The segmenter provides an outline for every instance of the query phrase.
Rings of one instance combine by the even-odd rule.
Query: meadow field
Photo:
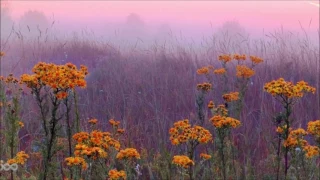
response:
[[[297,36],[281,28],[256,39],[247,38],[241,39],[226,34],[204,38],[200,46],[194,47],[192,43],[186,45],[180,37],[173,36],[169,43],[150,43],[145,49],[134,46],[124,48],[110,42],[101,41],[86,33],[78,34],[67,40],[57,38],[54,34],[43,32],[32,38],[26,38],[18,31],[14,31],[6,37],[1,38],[1,82],[0,156],[1,164],[0,179],[23,180],[47,179],[98,180],[102,179],[155,180],[159,179],[172,180],[221,180],[284,180],[320,180],[320,74],[319,39],[312,39],[306,34]]]

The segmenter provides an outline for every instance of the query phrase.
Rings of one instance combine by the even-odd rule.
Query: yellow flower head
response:
[[[20,128],[24,127],[24,123],[20,121],[19,120],[18,124]]]
[[[238,120],[230,117],[227,117],[219,115],[214,115],[216,116],[213,116],[210,120],[213,126],[217,128],[236,128],[240,126],[241,124],[242,123]]]
[[[304,150],[306,154],[304,155],[308,158],[312,158],[316,156],[319,156],[320,155],[320,151],[319,147],[315,146],[308,145],[304,147],[303,150]]]
[[[87,122],[90,124],[94,124],[92,125],[97,124],[98,120],[96,119],[91,119]]]
[[[236,76],[240,78],[248,78],[252,77],[255,73],[256,72],[252,69],[244,65],[237,65],[236,70]]]
[[[220,55],[218,58],[218,60],[223,61],[225,63],[230,62],[232,59],[231,55],[226,55],[228,54],[224,55]]]
[[[177,155],[173,157],[173,159],[172,163],[184,168],[187,168],[194,165],[195,163],[187,156],[181,155]]]
[[[220,68],[213,71],[214,74],[218,74],[221,75],[226,73],[226,69],[224,68]]]
[[[124,180],[126,179],[126,175],[125,171],[121,170],[122,171],[118,171],[115,169],[113,169],[109,171],[108,174],[110,180]]]
[[[227,94],[225,94],[223,95],[223,99],[227,102],[235,101],[239,100],[239,92],[231,92]]]
[[[238,60],[238,61],[243,60],[243,61],[246,60],[246,55],[245,54],[239,55],[241,54],[234,54],[233,57],[233,59]]]
[[[200,157],[206,160],[210,159],[212,156],[208,154],[202,153],[201,152]]]
[[[24,165],[27,160],[29,157],[30,156],[23,151],[21,151],[16,154],[16,155],[13,159],[9,159],[7,163],[12,164],[14,163]]]
[[[306,140],[304,140],[304,136],[308,134],[307,133],[304,129],[300,128],[294,130],[290,130],[288,138],[284,141],[283,145],[292,149],[293,149],[297,147],[304,147],[308,144]]]
[[[206,75],[209,74],[210,70],[213,70],[213,66],[205,66],[207,67],[203,67],[197,70],[197,74],[202,75],[202,74]]]
[[[81,166],[83,170],[87,169],[88,166],[84,158],[80,157],[67,157],[69,158],[65,158],[65,162],[66,162],[68,166]]]
[[[197,89],[200,90],[204,91],[205,92],[209,92],[211,90],[212,86],[210,83],[205,83],[207,82],[200,84],[197,85]]]
[[[210,101],[208,105],[209,110],[210,109],[213,109],[214,107],[214,105],[213,101]]]
[[[199,143],[207,143],[210,141],[212,141],[212,136],[210,132],[206,129],[200,126],[196,126],[192,127],[191,126],[188,119],[184,119],[186,120],[182,120],[175,122],[173,127],[169,129],[170,139],[172,144],[175,145],[181,144],[190,141],[195,141]]]
[[[310,92],[315,93],[316,89],[315,88],[308,85],[309,84],[303,81],[299,81],[295,86],[292,82],[288,82],[283,79],[284,78],[279,78],[278,80],[274,80],[265,84],[264,86],[264,90],[269,93],[273,96],[284,96],[288,98],[296,98],[303,97],[303,96],[305,92]]]
[[[251,61],[255,64],[258,64],[263,62],[263,59],[255,56],[250,56]]]
[[[120,160],[125,159],[140,159],[140,155],[136,149],[132,148],[127,148],[123,150],[119,150],[121,151],[117,154],[116,158]]]

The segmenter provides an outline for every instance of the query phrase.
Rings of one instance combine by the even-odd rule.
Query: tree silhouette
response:
[[[37,36],[44,33],[49,26],[48,20],[44,14],[44,13],[37,11],[33,11],[29,10],[21,17],[20,22],[20,27],[22,32],[27,34],[28,35],[35,36],[35,35]]]

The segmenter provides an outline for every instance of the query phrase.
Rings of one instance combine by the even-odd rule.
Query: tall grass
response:
[[[87,118],[93,116],[101,121],[101,128],[106,131],[109,119],[114,118],[119,119],[126,130],[128,139],[127,146],[135,145],[135,146],[164,154],[164,148],[171,152],[177,150],[170,145],[168,130],[175,120],[187,118],[193,121],[197,119],[195,102],[197,89],[195,85],[204,79],[196,75],[196,70],[205,65],[221,66],[216,59],[220,54],[235,53],[243,53],[262,57],[266,62],[256,67],[256,74],[251,80],[249,89],[244,99],[245,105],[240,116],[242,126],[234,131],[232,136],[238,156],[244,167],[243,174],[251,171],[255,178],[261,179],[271,163],[266,163],[277,150],[277,146],[272,144],[277,137],[272,120],[274,115],[281,107],[268,95],[262,91],[264,83],[282,77],[291,81],[305,80],[317,88],[316,96],[308,95],[295,105],[297,110],[291,117],[296,120],[293,125],[297,127],[306,127],[308,120],[314,120],[320,117],[320,80],[319,46],[310,42],[307,36],[295,38],[290,33],[280,30],[265,35],[262,39],[257,39],[229,37],[226,33],[223,37],[209,37],[204,40],[201,48],[180,44],[178,38],[173,38],[173,44],[152,44],[146,49],[140,49],[136,47],[125,48],[105,42],[95,41],[84,36],[76,36],[69,40],[58,39],[54,34],[44,33],[36,39],[29,39],[19,32],[14,31],[9,41],[1,39],[1,50],[6,50],[6,56],[1,59],[1,75],[7,75],[12,72],[17,76],[29,72],[33,65],[40,61],[62,64],[70,62],[78,66],[83,63],[88,67],[90,74],[87,79],[88,85],[87,90],[78,92],[78,106],[80,114],[80,127],[85,127]],[[20,145],[31,151],[35,148],[33,142],[38,136],[41,129],[35,117],[38,113],[36,105],[29,96],[22,96],[21,115],[25,123],[25,131],[19,135],[23,140]],[[214,91],[211,96],[204,100],[206,105],[210,99],[216,99],[221,96],[220,91]],[[222,84],[214,84],[219,81],[213,78],[213,85],[215,89],[222,89]],[[232,90],[235,84],[231,81],[227,86]],[[207,120],[210,112],[206,110],[205,115]],[[27,88],[24,93],[29,93]],[[29,164],[30,168],[35,164]]]

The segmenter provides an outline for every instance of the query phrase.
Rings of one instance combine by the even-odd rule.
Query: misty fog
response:
[[[201,27],[193,23],[198,20],[192,19],[189,24],[175,23],[156,20],[152,21],[146,21],[144,16],[139,14],[139,12],[128,12],[123,14],[121,20],[107,19],[103,21],[99,19],[83,19],[80,17],[77,21],[66,18],[56,18],[54,12],[49,16],[39,9],[30,9],[22,14],[19,18],[13,18],[12,15],[17,9],[10,4],[10,1],[3,1],[1,7],[1,41],[8,38],[13,39],[20,35],[27,39],[31,39],[40,37],[57,38],[61,41],[76,37],[79,37],[102,41],[123,47],[147,48],[153,44],[167,44],[174,45],[176,44],[201,48],[205,44],[213,39],[227,41],[226,37],[232,41],[244,42],[246,41],[264,39],[281,34],[285,38],[290,39],[290,41],[297,41],[301,38],[308,36],[309,40],[315,45],[319,45],[319,29],[310,28],[310,24],[317,23],[318,17],[311,17],[309,24],[299,24],[298,19],[296,24],[302,27],[299,29],[288,29],[285,25],[272,29],[261,26],[251,27],[246,27],[235,17],[232,19],[227,20],[220,24],[214,24],[209,21]],[[212,21],[217,18],[222,17],[212,17]]]

